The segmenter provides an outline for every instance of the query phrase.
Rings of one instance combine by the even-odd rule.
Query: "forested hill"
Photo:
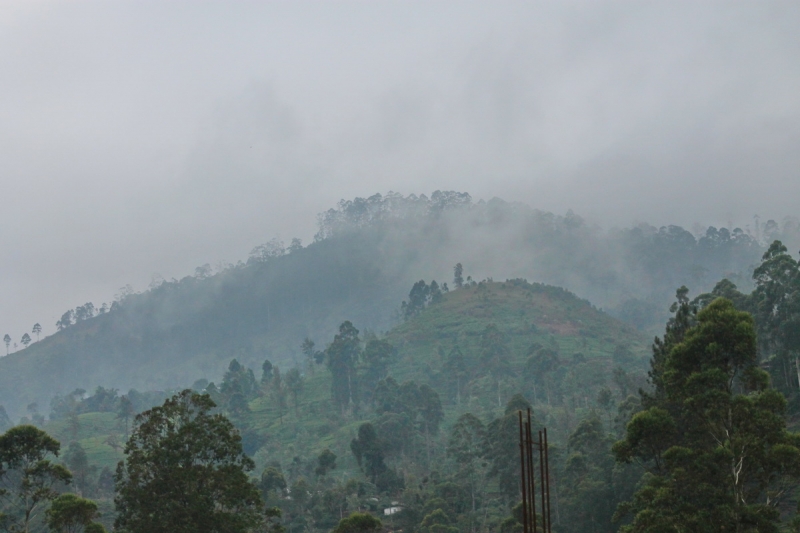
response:
[[[0,360],[0,403],[16,414],[32,400],[44,405],[53,394],[91,388],[101,383],[124,390],[130,387],[147,390],[186,385],[201,377],[218,378],[224,363],[234,357],[253,367],[268,357],[279,365],[291,364],[300,357],[300,344],[307,336],[319,342],[330,337],[341,322],[348,319],[371,331],[386,331],[396,322],[398,308],[413,283],[421,278],[450,281],[455,263],[464,264],[464,278],[522,278],[561,286],[641,328],[657,327],[663,320],[676,287],[685,284],[695,292],[707,290],[724,275],[746,289],[752,267],[763,253],[763,243],[777,237],[794,244],[799,234],[796,222],[766,223],[751,234],[739,229],[709,228],[700,238],[677,226],[658,228],[644,225],[607,232],[590,225],[573,213],[562,216],[499,200],[473,202],[468,193],[437,192],[429,197],[391,194],[343,202],[319,216],[319,232],[312,244],[304,247],[295,241],[287,248],[276,240],[255,248],[249,260],[215,273],[198,267],[196,275],[165,283],[144,293],[129,295],[114,304],[109,312],[95,316],[91,307],[81,306],[78,313],[65,313],[60,332]]]
[[[464,531],[477,516],[496,527],[508,516],[507,499],[515,497],[517,455],[508,452],[507,444],[516,445],[514,431],[493,431],[494,439],[474,445],[472,453],[486,453],[485,460],[476,461],[474,475],[468,475],[448,451],[466,419],[480,435],[501,423],[509,404],[532,403],[536,420],[548,426],[553,444],[561,450],[586,416],[600,416],[613,435],[616,405],[644,384],[649,340],[646,335],[594,308],[590,303],[561,288],[515,280],[466,284],[446,292],[417,283],[414,300],[405,305],[403,321],[379,339],[349,321],[342,324],[335,339],[318,339],[325,350],[308,349],[297,367],[277,371],[271,366],[245,368],[236,361],[219,362],[227,372],[215,385],[200,380],[193,387],[207,393],[242,433],[245,451],[254,459],[267,502],[281,507],[287,531],[330,531],[341,517],[356,509],[368,509],[377,514],[393,501],[401,501],[407,513],[400,519],[412,532],[434,505],[442,507],[442,491],[454,498],[446,506],[448,517]],[[167,394],[126,394],[100,387],[91,396],[71,395],[60,397],[41,427],[71,449],[84,453],[82,490],[101,500],[104,521],[112,522],[113,468],[123,456],[120,446],[132,415],[162,401]],[[381,459],[362,463],[352,442],[369,425],[381,444],[376,451]],[[565,457],[554,453],[553,466],[560,481]],[[320,474],[320,458],[327,455],[329,472]],[[606,443],[605,429],[595,442],[598,447]],[[471,493],[477,507],[466,505]]]

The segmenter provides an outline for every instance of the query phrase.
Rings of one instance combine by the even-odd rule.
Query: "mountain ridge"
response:
[[[317,240],[304,248],[295,242],[287,248],[276,240],[255,249],[249,260],[212,275],[200,268],[197,275],[164,283],[143,293],[127,295],[107,313],[86,319],[0,360],[0,404],[17,415],[31,402],[46,404],[54,393],[65,394],[78,387],[89,390],[100,383],[122,389],[161,390],[190,384],[198,377],[219,378],[220,362],[234,358],[254,367],[266,358],[285,366],[299,359],[302,339],[330,339],[342,320],[350,320],[373,332],[387,331],[396,322],[399,303],[419,277],[449,280],[455,263],[465,264],[465,276],[524,278],[566,288],[644,329],[663,322],[676,287],[687,284],[700,293],[726,274],[744,287],[764,246],[742,231],[709,229],[701,240],[679,227],[655,228],[643,225],[604,234],[572,212],[562,217],[499,199],[474,204],[467,193],[436,191],[431,197],[390,195],[343,201],[320,216]]]

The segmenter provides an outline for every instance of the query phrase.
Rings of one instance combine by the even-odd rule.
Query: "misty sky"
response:
[[[203,263],[244,260],[252,247],[275,237],[312,239],[316,214],[341,199],[381,192],[428,193],[437,189],[467,190],[477,199],[497,196],[561,214],[570,208],[607,227],[645,221],[655,224],[748,224],[754,214],[775,218],[800,214],[800,2],[409,2],[54,2],[0,1],[0,266],[0,336],[8,331],[16,342],[38,320],[49,335],[62,312],[85,302],[110,302],[123,284],[145,290],[153,275],[181,278]]]

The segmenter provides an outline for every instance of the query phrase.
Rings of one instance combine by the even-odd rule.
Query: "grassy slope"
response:
[[[485,283],[450,292],[441,304],[430,306],[418,316],[398,326],[388,333],[388,339],[398,348],[399,360],[389,371],[399,381],[414,379],[421,383],[431,381],[435,384],[447,353],[457,344],[471,367],[479,365],[481,333],[488,324],[495,324],[506,336],[510,350],[511,367],[514,375],[501,384],[503,404],[513,393],[522,392],[533,404],[539,420],[552,428],[555,440],[565,439],[568,433],[588,411],[594,408],[597,391],[602,386],[614,387],[611,382],[611,370],[620,363],[612,361],[612,355],[618,347],[626,347],[633,357],[622,365],[626,370],[641,373],[649,358],[649,338],[641,332],[593,307],[590,303],[561,288],[513,280],[504,282]],[[536,344],[559,350],[562,365],[561,372],[566,397],[561,407],[550,406],[540,398],[536,401],[531,394],[531,376],[526,374],[525,368],[529,347]],[[470,385],[460,405],[445,401],[445,432],[460,414],[470,411],[487,421],[501,414],[503,407],[496,404],[488,378],[481,378],[480,373]],[[586,357],[582,364],[572,364],[573,355],[579,353]]]
[[[521,363],[531,345],[537,343],[546,346],[556,345],[563,357],[579,352],[591,359],[599,359],[610,365],[610,357],[617,346],[624,345],[640,356],[644,356],[647,350],[645,337],[633,328],[595,309],[591,304],[560,288],[513,280],[505,282],[484,283],[449,293],[442,303],[430,307],[417,317],[397,327],[389,333],[388,338],[400,351],[400,360],[393,373],[402,378],[423,376],[439,369],[442,362],[439,347],[447,351],[456,344],[464,351],[476,355],[480,335],[486,325],[493,323],[506,334],[514,362]]]
[[[87,413],[77,416],[78,422],[77,428],[68,419],[61,419],[48,422],[44,429],[62,443],[62,451],[65,451],[69,442],[76,441],[84,448],[90,463],[101,469],[106,466],[113,470],[119,460],[123,458],[122,447],[125,440],[125,430],[124,423],[116,418],[114,413]],[[120,446],[115,449],[108,442],[111,435],[116,438]]]

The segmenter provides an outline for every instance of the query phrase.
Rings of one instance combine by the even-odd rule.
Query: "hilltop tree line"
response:
[[[114,306],[109,307],[105,302],[97,309],[92,302],[87,302],[86,304],[78,306],[63,313],[61,317],[55,324],[57,331],[61,331],[69,327],[97,316],[102,315],[110,311]],[[12,343],[15,350],[17,349],[17,344],[7,332],[2,339],[7,349],[7,355],[9,354]],[[36,336],[36,341],[40,341],[40,336],[42,332],[42,326],[37,322],[32,326],[31,333]],[[26,349],[32,341],[30,334],[26,332],[21,336],[20,343]]]
[[[450,191],[436,191],[431,196],[388,194],[340,201],[337,207],[319,215],[317,241],[360,235],[380,234],[384,239],[395,237],[401,242],[413,242],[431,255],[445,255],[453,235],[475,229],[475,238],[456,252],[463,256],[475,252],[469,263],[480,265],[484,256],[504,256],[529,265],[529,274],[549,284],[565,287],[586,297],[621,318],[641,327],[656,325],[666,318],[660,307],[668,304],[675,287],[683,285],[706,286],[725,276],[748,286],[752,270],[770,242],[780,239],[800,247],[800,221],[789,216],[780,223],[771,219],[763,222],[757,217],[746,227],[696,227],[689,230],[677,225],[657,227],[645,224],[603,232],[572,212],[560,216],[496,199],[474,203],[469,194]],[[507,235],[513,235],[514,248],[505,248],[503,242]],[[489,235],[486,240],[478,237],[484,232]]]
[[[32,332],[36,337],[37,343],[39,340],[39,338],[42,331],[42,326],[37,322],[32,328],[31,334]],[[27,332],[22,335],[20,342],[25,349],[32,341],[31,337]],[[12,343],[12,337],[8,334],[4,334],[3,341],[6,346],[7,352],[7,356],[10,352],[10,347]],[[14,349],[16,350],[17,344],[13,342]]]

